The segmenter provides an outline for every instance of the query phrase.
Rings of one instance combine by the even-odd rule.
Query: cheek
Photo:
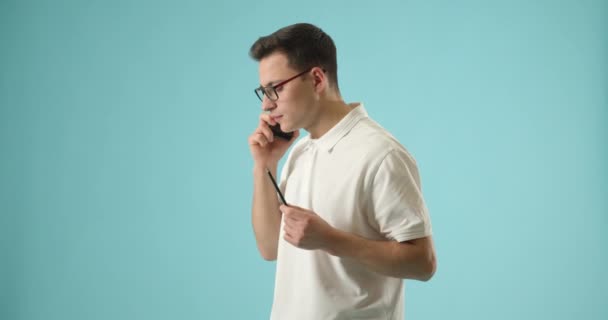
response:
[[[311,93],[304,90],[285,90],[282,96],[280,92],[279,94],[282,100],[281,108],[289,117],[293,121],[299,121],[309,113],[311,105],[314,105],[314,96],[311,95]]]
[[[286,102],[292,103],[297,102],[302,99],[302,92],[299,91],[294,89],[294,90],[287,89],[279,92],[278,93],[279,96]]]

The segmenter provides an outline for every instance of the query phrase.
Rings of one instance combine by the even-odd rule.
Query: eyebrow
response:
[[[267,84],[266,85],[262,85],[260,86],[267,87],[272,86],[277,83],[279,83],[283,80],[276,80],[272,81],[267,82]]]

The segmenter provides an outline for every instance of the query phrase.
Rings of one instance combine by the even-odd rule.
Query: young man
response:
[[[403,279],[430,280],[436,269],[435,255],[431,235],[431,224],[421,191],[420,180],[415,161],[397,140],[368,116],[362,103],[345,104],[338,89],[336,49],[332,39],[320,29],[310,24],[295,24],[258,39],[251,48],[250,54],[259,64],[260,87],[255,89],[263,108],[258,126],[248,140],[254,163],[254,185],[252,211],[252,221],[258,248],[264,260],[277,260],[274,298],[271,319],[290,320],[355,319],[404,319]],[[280,188],[288,205],[281,205],[266,169],[276,177],[278,162],[299,135],[299,128],[310,133],[298,141],[289,154],[280,176]],[[278,123],[282,131],[295,133],[290,141],[274,136],[270,127]]]

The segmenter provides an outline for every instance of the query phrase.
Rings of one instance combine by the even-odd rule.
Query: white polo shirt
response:
[[[415,160],[397,140],[369,117],[362,104],[358,104],[340,122],[318,139],[303,137],[291,150],[281,173],[280,187],[285,196],[287,203],[312,210],[335,228],[375,240],[405,241],[431,235],[431,224],[421,191],[420,180]],[[404,319],[403,279],[384,276],[369,269],[355,260],[333,256],[321,250],[305,250],[295,247],[283,239],[284,230],[282,221],[278,249],[274,297],[271,320]]]

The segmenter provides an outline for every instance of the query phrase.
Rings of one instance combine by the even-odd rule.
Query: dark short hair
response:
[[[336,47],[330,36],[321,29],[311,24],[305,23],[300,23],[287,26],[282,28],[269,35],[260,37],[251,47],[249,52],[250,56],[258,62],[264,58],[276,52],[281,52],[287,55],[289,66],[297,70],[302,71],[312,67],[318,66],[325,70],[328,75],[330,83],[338,90]]]

